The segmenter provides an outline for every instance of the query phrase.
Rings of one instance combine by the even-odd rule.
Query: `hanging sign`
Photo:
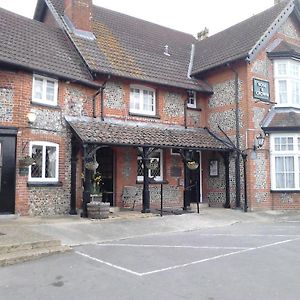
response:
[[[257,99],[259,99],[263,101],[270,101],[270,90],[269,83],[270,82],[257,79],[254,78],[253,81],[253,97]]]

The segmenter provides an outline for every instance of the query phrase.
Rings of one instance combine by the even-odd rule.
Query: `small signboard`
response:
[[[259,99],[263,101],[270,101],[270,89],[269,82],[267,81],[257,79],[253,78],[253,97],[257,99]]]

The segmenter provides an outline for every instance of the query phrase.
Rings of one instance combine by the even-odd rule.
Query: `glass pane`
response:
[[[45,169],[45,178],[55,178],[56,176],[56,147],[47,146],[46,149]]]
[[[294,157],[285,157],[285,168],[286,172],[294,172]]]
[[[293,151],[294,149],[293,141],[293,137],[288,137],[287,140],[287,150]]]
[[[140,90],[138,89],[131,89],[130,102],[130,108],[135,110],[139,110],[140,108]]]
[[[284,158],[282,157],[275,157],[275,167],[276,173],[279,173],[284,171]]]
[[[3,158],[2,151],[2,143],[0,143],[0,190],[1,192],[2,178],[2,170],[3,160],[2,156]]]
[[[141,157],[138,157],[137,162],[137,176],[139,176],[143,177],[143,165]]]
[[[299,81],[291,81],[292,89],[292,103],[295,104],[300,104],[300,86]]]
[[[283,104],[287,103],[287,84],[286,80],[279,80],[279,103]]]
[[[38,99],[42,100],[43,96],[43,80],[41,79],[35,78],[34,81],[34,99]]]
[[[281,149],[280,144],[281,144],[280,142],[280,138],[275,138],[274,142],[275,140],[275,151],[280,151]]]
[[[35,161],[35,164],[31,166],[31,177],[34,178],[42,178],[42,157],[43,147],[41,146],[32,146],[32,156]]]
[[[54,101],[54,95],[55,87],[55,83],[52,81],[47,80],[46,95],[46,99],[49,101]]]
[[[285,63],[278,63],[278,75],[286,75],[287,73],[287,64]]]
[[[291,174],[286,174],[286,188],[295,188],[295,183],[294,185],[295,180],[294,177],[294,173],[289,173]]]
[[[298,137],[298,150],[300,150],[300,137]]]
[[[299,76],[299,68],[298,64],[292,63],[291,62],[291,66],[290,71],[292,76],[296,78]]]
[[[144,90],[143,93],[143,109],[146,111],[153,112],[154,110],[154,95],[152,91]]]
[[[285,183],[284,174],[282,173],[276,173],[276,188],[285,188]]]

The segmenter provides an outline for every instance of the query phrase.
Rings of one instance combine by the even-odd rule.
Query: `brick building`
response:
[[[253,209],[299,208],[300,172],[299,119],[300,87],[298,59],[300,54],[298,2],[284,1],[249,19],[213,36],[200,40],[186,34],[93,5],[91,0],[38,0],[34,21],[0,9],[0,28],[2,43],[0,47],[0,212],[39,215],[74,213],[83,206],[84,213],[92,192],[91,179],[96,172],[101,174],[103,199],[113,206],[141,209],[145,212],[160,205],[162,191],[164,206],[189,208],[191,202],[208,202],[210,206],[241,207]],[[264,146],[257,144],[257,136],[265,138]],[[93,171],[87,169],[88,164],[98,168]],[[198,168],[192,171],[191,163]],[[30,160],[28,168],[24,162]]]

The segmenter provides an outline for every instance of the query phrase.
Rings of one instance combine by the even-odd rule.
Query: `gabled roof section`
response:
[[[112,11],[101,7],[93,6],[93,32],[97,40],[87,40],[70,33],[72,39],[78,51],[81,55],[92,72],[102,74],[107,74],[160,84],[170,86],[206,92],[212,92],[211,87],[204,82],[190,78],[188,76],[191,57],[192,45],[197,41],[192,35],[184,33],[158,25],[117,12]],[[46,0],[51,2],[62,19],[63,19],[63,8],[61,0]],[[36,11],[35,17],[41,20],[43,13],[41,7],[41,3],[40,6]],[[165,50],[167,45],[169,55],[164,54]]]
[[[293,58],[300,59],[300,47],[293,44],[289,43],[285,41],[281,41],[278,46],[276,46],[273,50],[268,53],[268,56],[271,58]]]
[[[79,56],[63,32],[63,31],[57,28],[49,27],[44,24],[34,20],[29,19],[0,8],[0,63],[35,72],[72,81],[80,82],[91,86],[95,86],[87,69],[83,64]]]
[[[195,75],[240,59],[251,60],[256,54],[269,40],[288,17],[294,9],[294,2],[291,0],[286,0],[250,18],[227,29],[203,40],[196,43],[194,64],[192,72],[192,75]]]

